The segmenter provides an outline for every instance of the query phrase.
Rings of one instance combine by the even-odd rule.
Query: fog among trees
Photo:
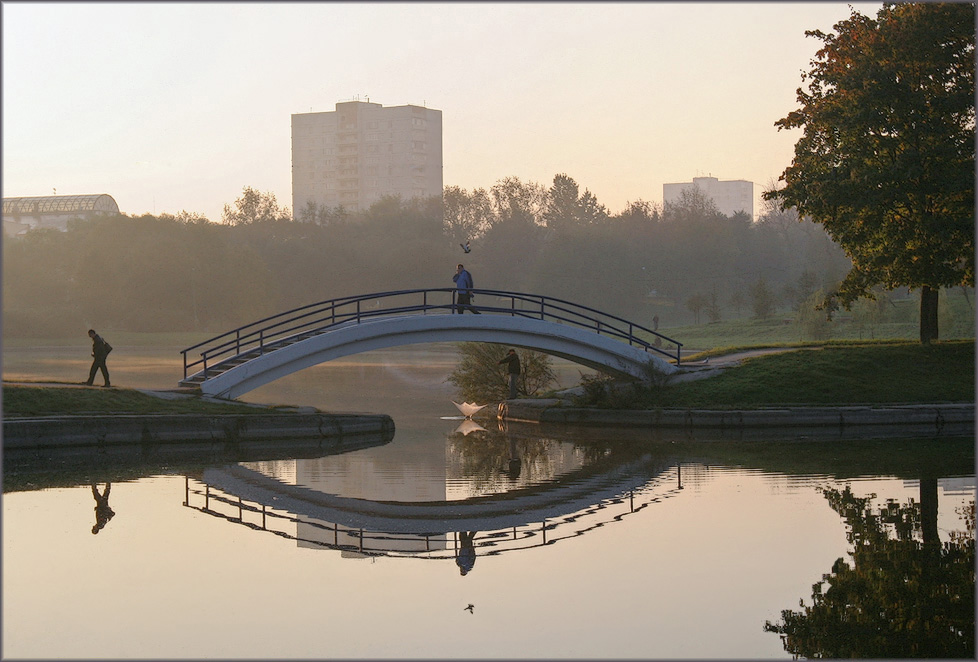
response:
[[[293,215],[270,195],[245,186],[242,197],[225,207],[220,223],[192,213],[132,216],[122,215],[69,222],[67,231],[37,230],[3,241],[3,330],[7,336],[47,337],[74,335],[88,328],[142,332],[185,331],[221,332],[277,312],[335,297],[414,288],[451,287],[456,263],[463,262],[479,288],[535,293],[569,300],[649,326],[657,314],[661,328],[739,318],[764,317],[795,310],[818,290],[836,286],[851,265],[821,227],[769,204],[754,222],[745,213],[727,217],[697,190],[665,208],[639,199],[615,215],[567,175],[558,173],[550,186],[505,177],[488,190],[446,187],[442,198],[406,201],[389,196],[362,212],[308,207]],[[459,245],[471,241],[472,252],[465,255]]]

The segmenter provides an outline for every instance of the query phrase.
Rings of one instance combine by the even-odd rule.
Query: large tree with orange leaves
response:
[[[797,97],[801,107],[775,123],[781,129],[803,128],[804,133],[795,145],[793,161],[780,177],[785,186],[763,194],[821,224],[852,260],[852,268],[836,292],[829,295],[847,308],[859,297],[872,297],[872,286],[907,286],[921,291],[920,339],[924,344],[938,338],[938,298],[940,288],[974,284],[975,74],[975,4],[886,3],[874,19],[852,11],[850,18],[834,25],[835,33],[807,32],[824,42],[804,77],[807,89],[798,88]]]

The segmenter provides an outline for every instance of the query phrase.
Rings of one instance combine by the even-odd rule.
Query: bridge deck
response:
[[[461,316],[445,317],[456,312],[455,290],[451,288],[432,289],[385,292],[329,300],[291,310],[235,329],[183,350],[184,376],[181,386],[201,385],[228,372],[272,354],[318,337],[351,330],[366,331],[366,323],[401,320],[395,333],[407,334],[406,327],[417,326],[418,318],[436,318],[427,320],[427,336],[402,339],[406,342],[387,341],[386,346],[416,342],[432,342],[475,339],[467,337],[447,337],[436,329],[458,328]],[[533,334],[564,334],[566,329],[582,330],[615,343],[647,354],[661,365],[672,359],[679,365],[682,343],[638,324],[571,302],[538,295],[492,290],[474,290],[481,315],[467,314],[470,329],[479,317],[485,320],[488,331],[513,330],[527,334],[527,321],[546,322],[548,331],[533,330]],[[519,342],[525,338],[497,334],[480,337],[487,342],[502,342],[547,350],[547,343]],[[515,322],[500,327],[498,320],[502,316]],[[570,348],[555,346],[557,356]],[[572,353],[567,358],[583,358],[588,365],[589,356],[577,357]],[[357,352],[374,348],[365,344]],[[491,316],[498,323],[488,323]],[[593,367],[601,368],[603,361]],[[329,344],[320,342],[319,348]]]

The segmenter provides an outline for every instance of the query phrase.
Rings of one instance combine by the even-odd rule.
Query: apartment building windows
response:
[[[327,207],[343,206],[352,210],[362,210],[385,195],[396,195],[406,199],[420,195],[424,197],[442,194],[442,111],[412,105],[385,107],[376,103],[354,101],[337,103],[334,111],[292,114],[293,192],[293,209],[304,209],[310,203]]]

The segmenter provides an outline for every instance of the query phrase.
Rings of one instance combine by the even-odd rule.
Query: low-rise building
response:
[[[663,184],[663,205],[679,202],[683,192],[693,188],[699,188],[708,198],[712,199],[721,213],[727,216],[731,216],[738,212],[744,212],[754,219],[754,186],[753,182],[742,180],[721,181],[714,177],[694,177],[692,182]]]
[[[109,194],[91,194],[89,195],[57,195],[47,196],[2,198],[2,214],[4,235],[9,236],[22,235],[32,228],[51,228],[65,231],[70,219],[119,214],[120,210],[115,200]]]

